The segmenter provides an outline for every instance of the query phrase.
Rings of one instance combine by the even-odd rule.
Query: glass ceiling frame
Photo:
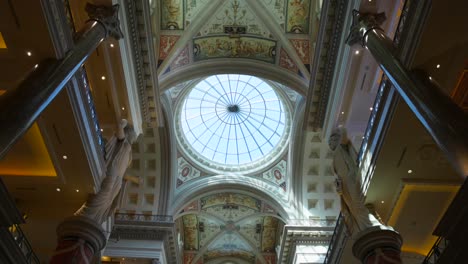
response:
[[[219,172],[242,172],[260,169],[276,161],[280,154],[284,152],[289,135],[290,127],[290,103],[281,90],[274,87],[264,80],[253,76],[234,74],[221,74],[207,77],[198,82],[181,97],[176,108],[176,129],[177,139],[184,153],[191,157],[205,168]]]

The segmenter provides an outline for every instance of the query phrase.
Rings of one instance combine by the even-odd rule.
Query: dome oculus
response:
[[[181,103],[179,125],[179,139],[186,143],[195,152],[211,163],[215,163],[231,167],[255,163],[278,149],[278,144],[285,140],[285,132],[288,128],[287,124],[288,116],[282,101],[275,90],[263,80],[253,76],[229,74],[230,75],[218,75],[207,77],[194,86]]]

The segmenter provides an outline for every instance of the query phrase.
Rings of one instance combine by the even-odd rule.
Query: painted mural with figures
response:
[[[307,0],[259,0],[254,3],[244,0],[225,0],[221,1],[199,0],[160,0],[159,8],[154,13],[159,15],[156,19],[160,20],[161,36],[158,43],[160,53],[158,64],[162,66],[161,73],[166,74],[176,69],[185,67],[201,61],[224,58],[252,59],[276,65],[280,68],[307,79],[309,74],[310,55],[312,51],[311,43],[316,40],[316,33],[310,28],[316,28],[320,11],[320,4]],[[192,36],[185,47],[177,46],[176,54],[168,53],[177,45],[175,40],[188,33]],[[207,10],[213,11],[208,15],[204,17],[204,21],[200,23],[199,19]],[[258,16],[259,10],[267,12],[266,16]],[[297,57],[293,53],[297,51]]]
[[[237,193],[224,193],[206,196],[191,202],[180,212],[183,216],[176,221],[182,221],[183,229],[184,263],[205,263],[228,257],[233,260],[240,260],[246,263],[274,263],[275,250],[283,227],[283,222],[278,219],[279,215],[272,206],[253,197]]]
[[[287,27],[286,31],[289,33],[295,33],[308,34],[309,28],[309,20],[310,4],[310,0],[289,0],[287,8]]]
[[[198,35],[201,36],[223,34],[227,34],[232,37],[238,35],[254,35],[265,38],[273,38],[271,33],[267,26],[256,18],[255,14],[246,2],[241,0],[233,0],[231,1],[224,1],[223,5],[220,8],[221,12],[211,17],[209,21],[200,29]]]
[[[184,16],[184,6],[183,1],[179,0],[162,0],[161,19],[161,28],[168,30],[184,30],[183,14]]]
[[[251,37],[245,37],[231,38],[227,36],[217,36],[215,37],[203,37],[194,39],[193,44],[193,52],[195,61],[217,58],[240,58],[253,59],[271,63],[275,63],[276,49],[276,41]]]

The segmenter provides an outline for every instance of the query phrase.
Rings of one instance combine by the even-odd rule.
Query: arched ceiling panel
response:
[[[284,224],[276,218],[267,214],[269,206],[257,199],[249,196],[237,193],[221,193],[203,197],[189,204],[183,211],[189,212],[176,221],[182,221],[184,241],[184,263],[213,263],[226,258],[235,258],[240,259],[245,263],[264,263],[266,259],[274,259],[275,249],[279,242],[280,233]]]
[[[210,1],[205,0],[161,0],[160,5],[160,14],[160,27],[159,50],[159,66],[158,73],[162,76],[178,68],[202,61],[214,59],[231,59],[236,58],[256,60],[273,65],[305,80],[309,79],[311,53],[313,48],[311,44],[316,38],[316,31],[320,9],[319,4],[313,4],[311,0],[263,0],[259,1],[243,0]]]

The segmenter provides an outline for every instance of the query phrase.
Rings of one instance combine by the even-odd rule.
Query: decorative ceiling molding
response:
[[[277,263],[292,263],[296,249],[295,248],[297,244],[306,245],[328,245],[333,235],[334,231],[334,226],[330,227],[299,226],[295,226],[285,225],[282,237],[281,246]]]
[[[197,18],[193,19],[191,22],[183,32],[179,39],[168,54],[166,58],[163,62],[159,67],[157,71],[158,77],[161,78],[164,74],[173,61],[178,55],[185,47],[195,35],[203,26],[206,21],[206,17],[209,17],[217,11],[222,5],[224,1],[220,0],[213,0],[203,9],[197,14]]]
[[[345,19],[350,14],[348,6],[348,1],[342,0],[332,0],[330,1],[324,1],[322,8],[320,27],[317,39],[312,66],[310,82],[307,94],[306,114],[303,125],[304,129],[313,130],[317,130],[322,127],[326,112],[330,87],[336,63],[336,57],[337,51],[340,45],[345,45],[341,40],[343,37],[343,23]]]
[[[265,203],[249,195],[232,192],[221,193],[217,192],[203,197],[196,201],[201,205],[194,211],[189,211],[183,216],[179,216],[177,222],[183,224],[184,250],[185,259],[191,259],[190,263],[204,262],[214,258],[219,258],[227,254],[233,256],[237,255],[241,256],[246,252],[253,254],[248,257],[251,262],[255,259],[261,263],[267,263],[263,255],[274,254],[275,248],[279,234],[278,230],[282,230],[282,223],[277,217],[264,212]]]
[[[151,82],[153,84],[152,91],[147,91],[152,98],[153,96],[152,105],[151,103],[152,110],[156,115],[156,123],[158,127],[163,127],[162,112],[160,98],[160,94],[158,76],[156,73],[158,68],[157,63],[157,59],[154,45],[153,34],[153,30],[151,24],[151,19],[149,1],[143,1],[142,2],[144,25],[146,37],[146,46],[148,58],[148,65]],[[160,43],[155,43],[158,45]]]
[[[171,264],[175,264],[179,263],[180,256],[177,250],[175,245],[177,241],[176,236],[175,226],[169,229],[166,227],[161,228],[157,226],[151,226],[153,227],[145,226],[123,225],[115,225],[109,237],[109,242],[118,241],[122,239],[133,240],[144,240],[163,241],[163,245],[166,256],[166,260]]]
[[[215,59],[197,62],[175,70],[163,75],[159,78],[161,93],[175,86],[180,83],[216,74],[224,74],[231,73],[252,75],[253,74],[258,77],[277,82],[292,89],[301,95],[305,95],[308,87],[308,82],[297,74],[293,74],[275,65],[264,63],[259,61],[231,58],[227,64],[225,59]]]
[[[216,175],[198,180],[181,186],[177,193],[174,197],[172,207],[169,213],[174,215],[195,199],[211,193],[217,193],[221,189],[229,190],[233,192],[242,193],[246,193],[256,198],[268,202],[286,221],[295,210],[287,201],[284,193],[275,186],[265,181],[251,177],[235,175]]]
[[[120,0],[124,7],[121,9],[123,13],[122,17],[128,22],[124,23],[129,26],[127,31],[127,26],[123,30],[127,32],[127,37],[120,40],[126,44],[121,46],[128,46],[126,54],[129,53],[131,58],[128,63],[134,66],[130,68],[134,70],[136,77],[134,81],[137,85],[139,103],[144,122],[151,123],[151,115],[149,107],[152,93],[152,83],[146,80],[148,79],[145,74],[146,70],[150,65],[144,61],[148,61],[145,54],[143,47],[147,40],[140,35],[140,31],[145,32],[147,31],[144,29],[140,29],[141,25],[137,21],[145,19],[142,17],[143,10],[137,7],[143,5],[137,5],[136,1],[124,0]],[[146,91],[149,90],[150,94]]]
[[[262,1],[254,0],[245,0],[246,2],[265,24],[272,33],[280,42],[282,47],[287,53],[292,60],[297,66],[299,70],[302,74],[306,80],[309,80],[310,73],[309,72],[302,62],[301,58],[297,55],[296,51],[284,33],[283,29],[278,25],[273,16],[270,12],[263,11],[268,9]]]

